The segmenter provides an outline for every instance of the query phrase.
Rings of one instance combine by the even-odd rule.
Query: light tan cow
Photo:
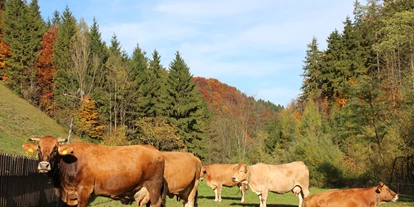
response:
[[[354,188],[343,190],[331,190],[315,194],[304,199],[303,207],[365,207],[378,207],[379,204],[391,201],[394,202],[398,200],[398,195],[382,182],[379,182],[378,186],[373,187],[369,188]]]
[[[177,196],[183,203],[184,207],[192,207],[197,206],[197,189],[201,173],[202,164],[199,158],[190,153],[182,152],[161,152],[164,156],[165,163],[164,170],[164,174],[166,193],[170,198]],[[148,191],[145,187],[139,190],[134,196],[134,198],[139,206],[142,206],[148,203],[150,199]],[[164,203],[163,206],[167,206]]]
[[[221,202],[222,200],[221,196],[222,186],[229,187],[239,186],[239,188],[242,194],[241,201],[243,204],[245,196],[245,193],[247,189],[247,185],[243,183],[239,183],[235,182],[230,178],[233,174],[233,169],[238,165],[236,164],[212,164],[210,165],[203,166],[202,171],[201,179],[206,181],[207,185],[214,190],[215,196],[215,201]]]
[[[266,207],[266,202],[269,191],[280,194],[284,194],[290,191],[299,197],[299,207],[302,205],[302,200],[309,195],[309,171],[306,165],[302,162],[301,161],[278,165],[270,165],[262,163],[257,163],[257,164],[248,166],[243,163],[239,163],[234,169],[234,173],[232,177],[233,181],[247,184],[251,190],[259,196],[260,203],[260,207]]]

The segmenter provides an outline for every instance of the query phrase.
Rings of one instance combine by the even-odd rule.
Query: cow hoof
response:
[[[132,203],[131,200],[132,199],[127,198],[123,198],[119,200],[121,201],[121,203],[125,205],[128,205]]]

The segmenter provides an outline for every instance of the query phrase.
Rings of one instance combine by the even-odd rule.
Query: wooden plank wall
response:
[[[52,184],[50,184],[47,176],[43,174],[39,174],[37,171],[37,167],[38,159],[30,159],[26,157],[18,155],[11,155],[3,153],[0,153],[0,207],[26,207],[43,206],[47,207],[50,206],[56,207],[59,199],[54,194],[54,190]],[[59,200],[59,207],[64,203]]]

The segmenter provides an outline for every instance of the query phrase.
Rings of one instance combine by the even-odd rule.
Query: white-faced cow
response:
[[[76,205],[79,207],[86,207],[91,194],[119,199],[131,198],[138,191],[143,187],[149,189],[149,199],[151,202],[151,206],[161,206],[162,202],[164,163],[164,157],[161,152],[155,149],[139,145],[127,146],[107,146],[85,143],[75,143],[64,145],[59,144],[60,140],[54,137],[48,136],[40,138],[33,138],[29,140],[38,142],[38,145],[30,142],[23,145],[23,149],[29,152],[37,151],[39,159],[38,171],[46,174],[50,177],[62,200],[69,205]]]
[[[241,202],[243,203],[245,198],[245,194],[247,187],[247,185],[243,183],[239,183],[232,180],[231,176],[233,175],[233,169],[238,165],[236,164],[213,164],[209,165],[203,166],[201,179],[206,181],[207,185],[214,190],[215,196],[215,201],[221,202],[222,200],[221,194],[222,190],[222,186],[229,187],[239,186],[242,195],[241,198]]]
[[[199,158],[190,153],[182,152],[162,152],[163,156],[164,154],[165,162],[164,173],[166,194],[171,198],[175,196],[182,201],[185,207],[192,207],[197,206],[197,192],[202,164]],[[143,187],[140,191],[135,194],[135,199],[139,207],[149,203],[149,197],[148,191]],[[166,206],[164,202],[164,206]]]
[[[378,186],[367,188],[354,188],[343,190],[330,190],[323,192],[318,193],[308,197],[304,199],[303,207],[378,207],[379,204],[391,201],[394,202],[398,200],[398,195],[382,182],[379,182]]]
[[[238,182],[246,183],[252,191],[259,196],[260,203],[260,207],[266,207],[266,202],[269,191],[274,193],[283,194],[291,191],[299,197],[299,207],[302,205],[302,200],[309,195],[309,171],[306,165],[302,162],[299,161],[286,164],[276,165],[270,165],[262,163],[257,163],[257,164],[248,166],[243,163],[239,163],[234,169],[234,173],[232,177],[233,181]]]

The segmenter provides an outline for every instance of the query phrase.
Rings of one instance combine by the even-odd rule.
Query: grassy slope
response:
[[[52,119],[43,113],[37,108],[33,106],[0,83],[0,143],[0,152],[3,152],[11,154],[25,154],[21,146],[24,143],[33,135],[41,136],[44,135],[50,135],[65,138],[68,136],[68,130],[58,124]]]

